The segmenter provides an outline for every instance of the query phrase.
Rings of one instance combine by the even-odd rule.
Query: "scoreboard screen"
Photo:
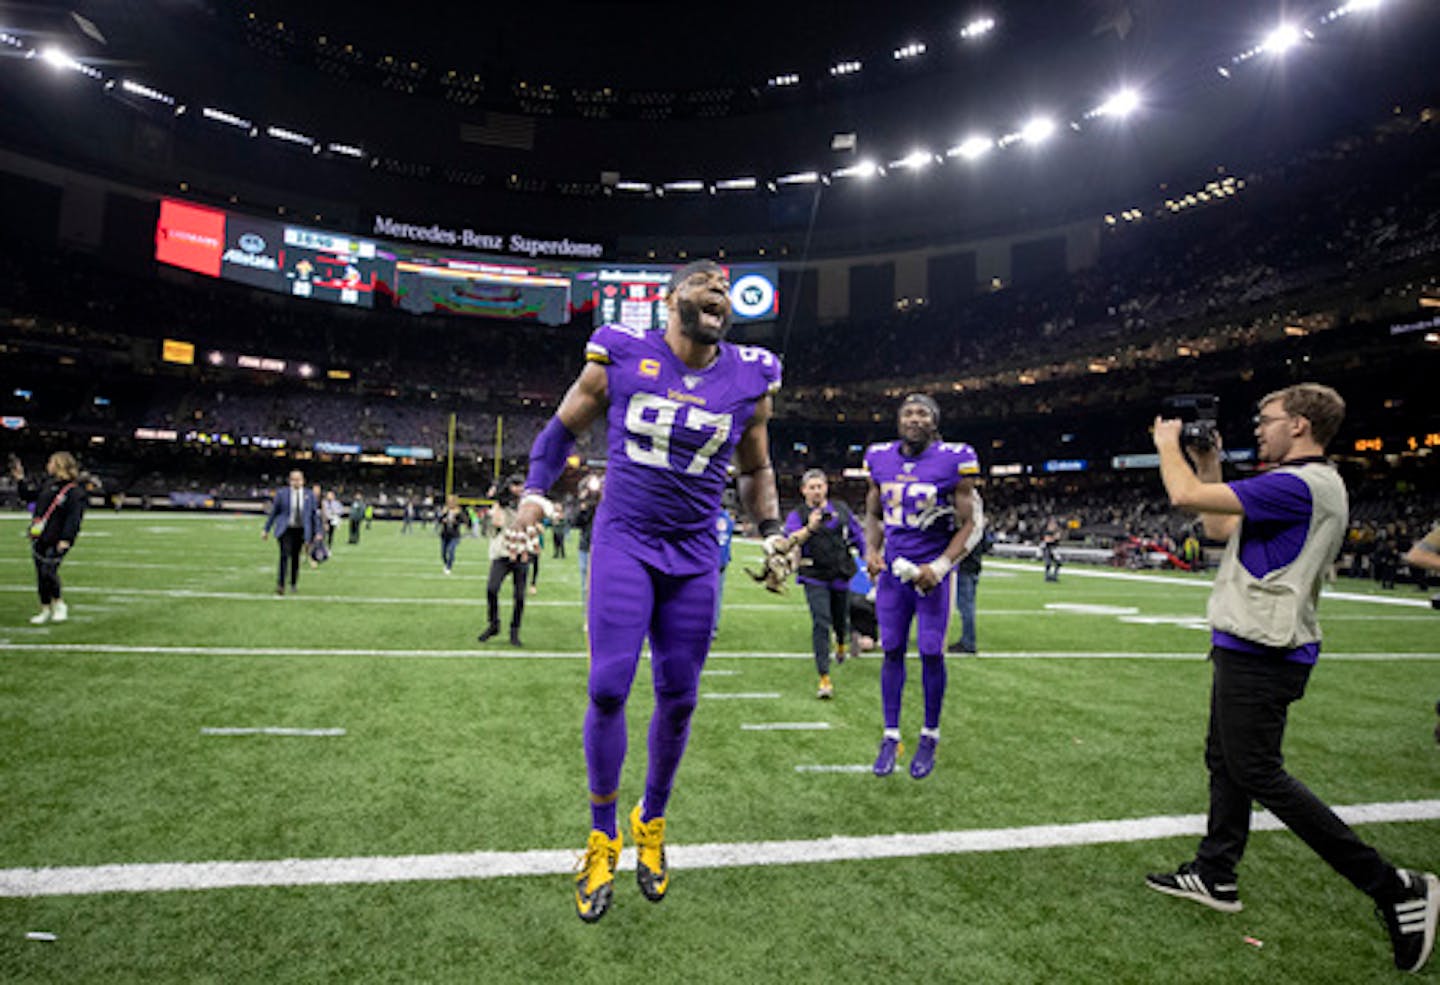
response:
[[[397,258],[395,289],[398,307],[415,314],[440,313],[562,325],[570,319],[571,280],[568,276],[546,272],[538,268],[479,257],[433,257],[410,255]]]
[[[577,281],[592,280],[594,324],[619,323],[638,330],[664,329],[668,312],[664,300],[670,277],[677,266],[658,265],[649,267],[604,267],[577,275]],[[773,264],[745,264],[726,267],[731,279],[732,316],[735,323],[772,320],[778,316],[778,267]]]

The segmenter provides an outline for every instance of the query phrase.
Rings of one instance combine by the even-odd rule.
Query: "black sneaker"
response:
[[[1401,869],[1396,872],[1407,888],[1406,894],[1393,903],[1376,905],[1376,916],[1383,922],[1391,938],[1395,965],[1400,971],[1417,972],[1427,963],[1434,945],[1437,925],[1437,917],[1440,913],[1440,879],[1435,874]]]
[[[1242,911],[1243,906],[1238,897],[1237,885],[1233,882],[1221,884],[1210,880],[1201,875],[1194,862],[1185,862],[1173,873],[1154,873],[1146,875],[1146,884],[1152,889],[1170,895],[1192,900],[1219,911],[1230,913]]]
[[[499,631],[498,625],[489,627],[477,636],[477,641],[483,643],[498,635]]]
[[[509,639],[511,647],[521,648],[523,645],[518,630],[511,630]]]
[[[959,641],[948,646],[946,652],[951,654],[964,655],[974,655],[977,651],[972,647],[966,646]]]

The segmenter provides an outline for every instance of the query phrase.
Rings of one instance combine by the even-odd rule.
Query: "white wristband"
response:
[[[928,564],[937,580],[943,580],[953,567],[953,563],[943,554]]]
[[[520,503],[521,507],[527,504],[533,503],[539,506],[544,517],[553,519],[556,511],[553,502],[544,496],[537,493],[528,493],[522,497]]]

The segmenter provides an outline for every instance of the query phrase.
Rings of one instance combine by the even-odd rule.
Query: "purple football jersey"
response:
[[[978,456],[972,447],[965,443],[933,442],[913,458],[903,453],[903,442],[896,440],[870,446],[865,455],[865,466],[871,479],[879,489],[885,538],[884,555],[887,566],[897,557],[904,557],[917,564],[928,563],[940,555],[956,531],[953,509],[953,492],[961,480],[979,474]]]
[[[713,532],[734,447],[752,418],[758,401],[781,386],[781,362],[766,349],[721,342],[716,361],[701,371],[688,368],[670,350],[661,331],[640,331],[621,325],[606,325],[594,330],[585,357],[606,367],[609,405],[607,413],[608,456],[606,490],[596,515],[596,527],[622,530],[647,562],[674,575],[714,569],[718,563],[718,547]]]

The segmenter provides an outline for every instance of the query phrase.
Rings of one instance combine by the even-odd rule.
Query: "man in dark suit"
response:
[[[274,533],[280,548],[276,595],[285,595],[286,570],[288,565],[290,590],[295,592],[301,556],[307,546],[323,537],[318,504],[313,494],[306,487],[303,473],[299,469],[290,471],[287,486],[277,492],[270,508],[262,535],[262,540]]]

